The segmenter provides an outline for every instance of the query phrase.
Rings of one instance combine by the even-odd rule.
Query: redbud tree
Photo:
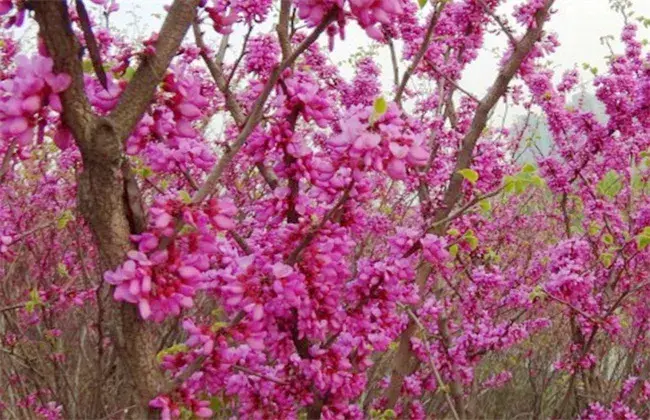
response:
[[[599,419],[648,418],[650,406],[650,273],[650,58],[635,26],[650,23],[633,15],[624,1],[615,3],[626,19],[619,52],[612,49],[607,68],[585,81],[576,69],[557,69],[548,65],[560,41],[544,26],[568,0],[518,0],[512,9],[501,0],[175,0],[166,7],[161,28],[138,42],[110,29],[109,20],[119,6],[115,0],[0,0],[0,256],[0,410],[3,418],[280,418],[284,419],[542,417]],[[332,60],[332,50],[344,50],[349,28],[360,28],[370,45],[390,52],[392,85],[381,85],[381,69],[371,53],[355,56],[354,77],[344,77]],[[497,33],[502,55],[483,95],[463,89],[462,78],[484,47],[487,33]],[[545,122],[553,144],[549,151],[536,150],[530,139],[532,117]],[[604,110],[600,116],[571,100],[587,83]],[[522,109],[528,115],[520,125],[492,118],[502,104]],[[37,34],[17,35],[27,19],[36,22]],[[533,149],[534,160],[523,164],[519,158],[524,148]]]

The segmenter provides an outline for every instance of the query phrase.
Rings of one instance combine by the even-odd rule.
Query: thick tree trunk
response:
[[[133,226],[144,226],[144,220],[129,220],[134,216],[125,201],[125,184],[123,174],[122,149],[121,144],[111,126],[104,124],[100,121],[92,130],[92,144],[97,146],[101,145],[109,147],[94,147],[82,154],[84,167],[78,178],[78,207],[88,222],[98,247],[100,258],[99,264],[102,272],[113,269],[123,263],[126,253],[131,247],[130,235],[134,233]],[[131,393],[133,400],[123,402],[124,407],[135,404],[139,409],[132,413],[140,418],[144,414],[149,400],[155,396],[165,382],[163,377],[155,362],[156,344],[155,335],[150,326],[140,318],[134,305],[117,302],[112,297],[112,288],[104,287],[104,293],[101,294],[102,306],[105,312],[103,318],[106,322],[119,355],[121,373],[128,379],[134,392]],[[140,214],[136,216],[142,219],[144,215]]]
[[[91,228],[100,255],[98,263],[101,272],[114,269],[123,263],[127,252],[131,247],[130,235],[142,230],[146,226],[137,185],[129,176],[130,172],[123,149],[123,144],[147,108],[159,83],[195,17],[199,0],[175,0],[170,8],[160,33],[155,55],[145,59],[122,95],[114,111],[108,117],[100,117],[94,113],[85,94],[81,59],[82,49],[73,32],[66,1],[28,1],[25,6],[34,10],[40,33],[53,60],[55,70],[70,75],[72,79],[70,87],[61,94],[63,109],[63,120],[72,133],[82,154],[83,168],[78,177],[78,206]],[[117,367],[129,385],[129,390],[121,390],[117,394],[128,396],[128,401],[118,402],[125,408],[135,406],[127,415],[137,418],[149,417],[148,402],[163,390],[169,390],[167,383],[157,365],[155,357],[157,351],[154,324],[144,322],[139,316],[136,306],[113,301],[111,288],[102,283],[100,293],[102,316],[118,354]]]

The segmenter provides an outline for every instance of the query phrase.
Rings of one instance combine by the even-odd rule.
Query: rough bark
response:
[[[107,117],[101,117],[93,113],[84,91],[82,66],[80,59],[80,45],[73,33],[65,1],[32,1],[27,5],[34,10],[40,33],[54,62],[55,71],[69,74],[72,78],[71,86],[62,94],[63,120],[71,131],[82,154],[83,171],[78,174],[78,207],[90,226],[100,255],[99,266],[102,271],[113,269],[122,263],[131,246],[130,235],[146,227],[137,185],[132,177],[123,150],[123,144],[149,105],[155,91],[195,16],[199,0],[176,0],[171,7],[160,33],[155,55],[143,61],[113,112]],[[153,329],[150,324],[141,320],[134,305],[117,303],[113,300],[111,290],[103,284],[102,304],[106,312],[104,316],[112,334],[113,342],[119,353],[118,366],[127,378],[131,388],[131,401],[124,401],[125,407],[135,404],[138,408],[131,414],[140,418],[147,415],[147,402],[164,387],[165,381],[155,361],[156,349]]]

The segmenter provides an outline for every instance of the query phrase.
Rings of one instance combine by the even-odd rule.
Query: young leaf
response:
[[[386,100],[382,97],[378,97],[374,102],[374,111],[377,115],[379,117],[383,115],[387,110],[387,104]]]
[[[609,170],[597,185],[597,189],[598,193],[602,195],[608,197],[613,198],[623,189],[623,185],[617,172],[613,170]]]
[[[608,253],[604,253],[600,255],[600,259],[603,264],[606,268],[609,268],[612,264],[614,256],[612,254]]]
[[[61,230],[65,229],[67,225],[70,221],[74,220],[74,216],[70,210],[65,210],[59,217],[57,220],[57,229]]]
[[[373,124],[387,111],[388,105],[386,101],[383,97],[379,97],[374,101],[373,108],[373,112],[370,118],[370,123]]]
[[[454,237],[459,235],[460,233],[457,229],[453,228],[452,228],[447,231],[447,234]]]
[[[536,170],[535,166],[529,163],[527,163],[523,166],[522,171],[522,172],[527,173],[534,173]]]
[[[186,204],[190,204],[192,203],[192,199],[190,195],[187,191],[181,190],[179,193],[180,198],[182,202]]]
[[[465,169],[459,170],[458,173],[471,183],[474,184],[478,181],[479,177],[479,175],[476,171],[472,169],[467,168]]]
[[[644,235],[641,235],[637,236],[637,246],[639,250],[644,250],[650,243],[650,236]]]
[[[479,242],[478,238],[474,235],[474,232],[470,230],[464,236],[464,238],[470,246],[471,249],[474,250],[478,247]]]

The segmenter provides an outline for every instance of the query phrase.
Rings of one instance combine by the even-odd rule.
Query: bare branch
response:
[[[429,46],[436,26],[441,13],[447,3],[446,1],[437,6],[432,15],[421,45],[411,63],[404,73],[402,80],[396,92],[394,100],[401,109],[402,104],[402,98],[408,82],[414,72],[425,54]]]
[[[82,0],[75,0],[76,8],[82,30],[93,68],[102,86],[107,90],[107,77],[103,65],[99,48],[90,24],[90,19],[84,4]]]
[[[399,67],[396,52],[394,43],[391,37],[387,36],[388,45],[390,50],[393,73],[394,85],[397,86],[399,85]]]
[[[221,93],[224,95],[226,107],[237,125],[240,127],[244,126],[246,122],[246,118],[242,109],[230,89],[228,81],[224,78],[222,65],[219,60],[214,61],[209,56],[198,23],[194,21],[193,26],[193,30],[197,46],[200,49],[200,53],[212,77]],[[262,161],[255,164],[261,175],[272,190],[278,187],[278,179],[271,169],[266,168]]]
[[[250,26],[243,40],[242,45],[241,51],[234,63],[230,73],[227,79],[227,86],[231,86],[230,85],[238,67],[246,52],[246,48],[251,34],[254,26]]]
[[[432,355],[430,344],[426,335],[426,329],[419,319],[409,307],[403,307],[409,316],[418,326],[423,332],[423,341],[428,358],[429,363],[433,371],[440,390],[444,393],[445,399],[452,413],[455,420],[460,420],[459,416],[452,401],[448,391],[448,386],[444,382],[439,371],[434,362]]]
[[[0,165],[0,182],[4,182],[4,178],[11,168],[11,162],[17,146],[14,138],[10,144],[4,156]]]
[[[291,5],[291,0],[281,0],[281,4],[279,22],[277,26],[277,30],[279,42],[281,47],[283,59],[286,59],[291,53],[291,45],[289,39],[288,29],[289,23],[289,12]]]
[[[231,367],[237,371],[239,371],[245,373],[249,375],[258,377],[280,385],[287,385],[287,383],[281,380],[271,377],[270,376],[253,371],[252,370],[242,366],[235,365]]]
[[[483,8],[486,13],[493,18],[496,23],[500,26],[502,30],[508,37],[512,45],[515,46],[517,45],[517,41],[514,36],[511,30],[507,26],[503,20],[494,12],[493,12],[483,0],[476,0]]]
[[[257,126],[261,118],[264,106],[283,70],[292,65],[300,55],[316,41],[321,34],[334,19],[336,10],[332,10],[305,40],[277,67],[273,71],[262,92],[255,103],[245,125],[234,143],[227,152],[224,153],[219,161],[215,166],[199,191],[197,191],[193,197],[193,202],[198,203],[202,201],[214,190],[220,180],[221,176],[234,157],[244,145],[250,135]]]
[[[196,9],[200,0],[175,0],[171,6],[161,29],[155,47],[155,54],[146,58],[140,65],[109,118],[113,121],[119,137],[122,141],[129,135],[148,107],[157,85],[162,79],[172,59],[177,53],[186,33],[196,16]]]
[[[447,189],[444,197],[442,206],[437,213],[436,219],[440,220],[448,216],[461,195],[463,178],[458,171],[469,167],[476,142],[487,125],[488,115],[506,91],[509,83],[517,72],[520,66],[542,34],[544,24],[554,0],[547,0],[545,4],[535,15],[535,25],[528,30],[526,34],[514,49],[511,56],[501,70],[489,91],[482,99],[473,118],[470,130],[465,136]]]
[[[337,202],[325,215],[319,224],[308,232],[303,238],[303,239],[290,255],[287,258],[286,262],[288,265],[292,265],[296,263],[302,251],[309,245],[316,235],[325,225],[342,205],[349,199],[349,195],[352,185],[346,188],[346,189],[341,197]]]

